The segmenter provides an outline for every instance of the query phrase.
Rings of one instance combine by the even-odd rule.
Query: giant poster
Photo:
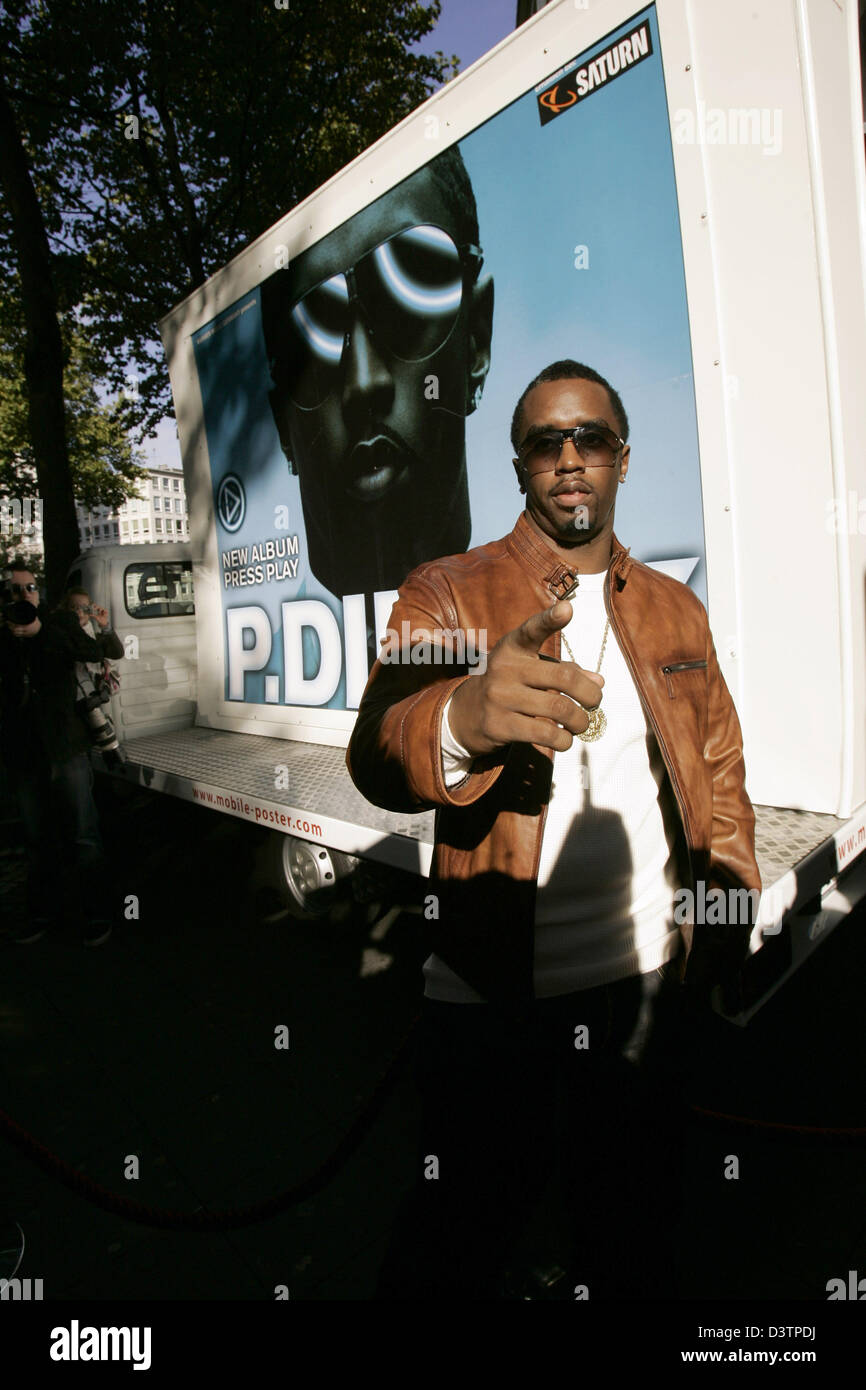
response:
[[[651,5],[448,148],[434,116],[429,121],[429,158],[409,177],[284,265],[193,335],[217,518],[226,701],[242,705],[355,710],[398,587],[414,565],[495,539],[511,530],[522,507],[509,435],[515,403],[530,379],[553,360],[572,358],[600,372],[620,393],[629,419],[630,485],[618,498],[617,529],[638,559],[662,566],[706,597],[702,508],[690,337],[669,119],[655,10]]]

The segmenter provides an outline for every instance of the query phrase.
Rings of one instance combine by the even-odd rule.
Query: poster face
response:
[[[437,154],[438,130],[430,117],[430,162],[284,266],[194,335],[213,486],[221,579],[226,701],[248,704],[356,710],[399,584],[417,564],[497,539],[511,531],[522,508],[509,434],[516,402],[532,378],[551,362],[571,358],[598,371],[617,391],[629,416],[630,482],[617,498],[616,533],[636,558],[665,567],[706,601],[703,523],[690,341],[672,149],[655,10],[651,5],[459,141]]]

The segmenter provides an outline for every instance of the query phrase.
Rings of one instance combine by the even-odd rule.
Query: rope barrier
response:
[[[378,1116],[397,1079],[419,1018],[417,1014],[378,1079],[370,1098],[361,1109],[336,1148],[312,1174],[292,1187],[246,1207],[211,1211],[182,1212],[153,1207],[110,1191],[66,1162],[33,1137],[0,1109],[0,1127],[15,1147],[47,1173],[56,1178],[72,1191],[100,1207],[136,1223],[163,1229],[195,1231],[233,1230],[258,1223],[284,1211],[319,1192],[356,1150]]]
[[[825,1135],[864,1138],[866,1134],[866,1127],[837,1127],[800,1125],[776,1121],[766,1121],[720,1112],[691,1103],[689,1107],[696,1114],[730,1123],[790,1133]]]
[[[312,1174],[290,1188],[246,1207],[185,1212],[153,1207],[110,1191],[54,1154],[0,1109],[0,1127],[12,1144],[44,1171],[93,1204],[133,1222],[161,1229],[196,1231],[232,1230],[255,1224],[277,1215],[318,1193],[344,1165],[359,1146],[383,1108],[403,1065],[410,1041],[420,1018],[420,1013],[413,1020],[379,1077],[368,1102],[362,1107],[335,1149]],[[866,1127],[838,1127],[801,1125],[732,1114],[689,1103],[689,1110],[703,1118],[759,1129],[785,1133],[861,1140],[866,1138]]]

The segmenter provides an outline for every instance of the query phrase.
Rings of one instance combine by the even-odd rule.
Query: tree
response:
[[[135,481],[148,475],[141,452],[133,447],[130,435],[130,406],[121,396],[110,402],[99,399],[100,363],[93,345],[80,325],[73,319],[61,322],[64,363],[64,413],[72,489],[75,499],[90,507],[102,504],[116,508],[127,498]],[[2,334],[2,313],[0,313],[0,496],[23,498],[37,492],[35,457],[30,437],[21,335]]]
[[[25,367],[32,444],[45,509],[48,586],[59,584],[76,537],[62,411],[63,348],[58,317],[76,306],[114,392],[134,374],[140,391],[132,412],[141,438],[171,411],[165,366],[155,339],[158,319],[273,222],[425,99],[435,85],[457,70],[457,61],[409,52],[439,17],[439,0],[427,7],[413,0],[277,0],[144,0],[130,7],[106,0],[8,0],[0,22],[0,188],[0,264],[19,273],[26,330]]]
[[[125,500],[136,481],[147,474],[142,455],[131,443],[129,402],[123,398],[100,400],[101,363],[91,341],[72,313],[61,320],[60,327],[64,366],[63,405],[73,498],[91,507],[101,504],[116,508]],[[24,366],[25,337],[16,300],[8,293],[0,294],[0,567],[15,555],[22,554],[41,567],[43,563],[43,541],[35,520],[44,523],[45,513],[29,426],[29,413]]]

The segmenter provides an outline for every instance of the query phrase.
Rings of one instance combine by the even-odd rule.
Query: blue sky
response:
[[[517,6],[516,0],[442,0],[440,18],[435,28],[417,47],[423,52],[431,52],[440,49],[448,55],[457,54],[461,61],[461,71],[465,69],[514,30]]]

